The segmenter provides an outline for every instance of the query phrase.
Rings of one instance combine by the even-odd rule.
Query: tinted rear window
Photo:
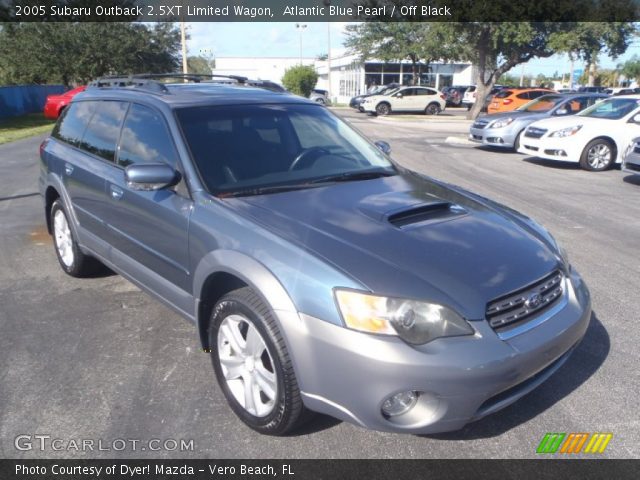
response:
[[[85,130],[93,114],[95,106],[95,102],[77,102],[72,103],[57,123],[52,132],[52,137],[60,140],[75,146],[80,146],[81,141]]]
[[[114,101],[100,101],[95,103],[95,111],[85,132],[80,146],[88,152],[101,157],[109,161],[114,161],[115,153],[115,148],[119,137],[122,124],[128,105],[127,103]]]
[[[498,98],[505,98],[511,95],[513,92],[509,90],[502,90],[495,94],[495,97]]]

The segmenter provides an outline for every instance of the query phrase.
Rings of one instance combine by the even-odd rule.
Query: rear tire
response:
[[[584,169],[590,171],[603,171],[612,167],[615,162],[616,150],[612,142],[606,139],[594,139],[584,149],[580,158],[580,166]]]
[[[425,114],[428,115],[436,115],[440,113],[441,111],[440,105],[436,103],[430,103],[425,109]]]
[[[209,338],[213,368],[218,382],[232,410],[249,427],[263,434],[278,436],[284,435],[300,426],[310,418],[310,412],[304,407],[290,357],[279,329],[270,309],[251,288],[245,287],[225,295],[216,305],[212,313],[209,329]]]
[[[54,249],[60,265],[63,270],[69,275],[75,277],[85,277],[95,273],[104,267],[98,260],[82,252],[72,231],[69,220],[69,216],[61,200],[58,199],[54,201],[50,210],[50,222],[53,239]]]

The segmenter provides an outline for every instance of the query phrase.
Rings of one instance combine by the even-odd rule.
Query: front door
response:
[[[132,104],[125,119],[117,153],[118,172],[106,180],[106,194],[111,204],[107,225],[113,246],[112,261],[124,271],[129,273],[135,278],[144,278],[147,285],[173,304],[186,312],[191,310],[191,277],[188,250],[188,229],[193,203],[183,185],[154,191],[134,190],[126,184],[124,170],[128,165],[142,163],[165,163],[179,170],[180,166],[176,149],[164,118],[161,113],[147,106]]]

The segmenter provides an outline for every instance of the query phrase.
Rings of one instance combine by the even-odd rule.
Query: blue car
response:
[[[372,143],[325,108],[306,99],[242,85],[165,83],[155,76],[100,79],[74,98],[41,148],[39,187],[44,201],[44,213],[61,268],[69,275],[83,277],[106,265],[195,323],[203,351],[209,352],[217,381],[232,410],[250,427],[265,434],[280,435],[292,431],[318,412],[371,429],[416,434],[455,430],[511,404],[541,384],[565,362],[585,334],[591,315],[589,290],[552,236],[532,219],[478,195],[403,168],[390,159],[388,143]]]

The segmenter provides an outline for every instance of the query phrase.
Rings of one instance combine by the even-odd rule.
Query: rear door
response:
[[[392,95],[392,110],[397,111],[408,111],[412,109],[413,104],[415,101],[415,88],[406,88]]]
[[[63,179],[63,183],[71,201],[72,210],[79,228],[77,233],[81,244],[89,247],[97,253],[107,257],[108,247],[104,241],[105,233],[105,218],[108,207],[104,194],[105,179],[114,167],[116,145],[127,104],[123,102],[109,101],[82,101],[71,104],[52,133],[52,137],[66,145],[58,144],[53,146],[52,150],[58,162],[57,169]]]
[[[106,180],[106,193],[110,206],[107,227],[115,249],[111,257],[115,264],[135,278],[144,279],[143,283],[186,312],[190,311],[190,269],[188,251],[188,227],[193,204],[183,179],[177,186],[155,191],[141,191],[130,188],[125,181],[124,169],[131,164],[165,163],[180,171],[181,167],[177,151],[164,116],[158,111],[148,106],[132,103],[124,122],[117,152],[118,172]]]
[[[415,97],[416,101],[414,106],[416,111],[424,111],[429,104],[433,102],[439,103],[439,93],[435,90],[428,88],[417,88],[417,96]]]

